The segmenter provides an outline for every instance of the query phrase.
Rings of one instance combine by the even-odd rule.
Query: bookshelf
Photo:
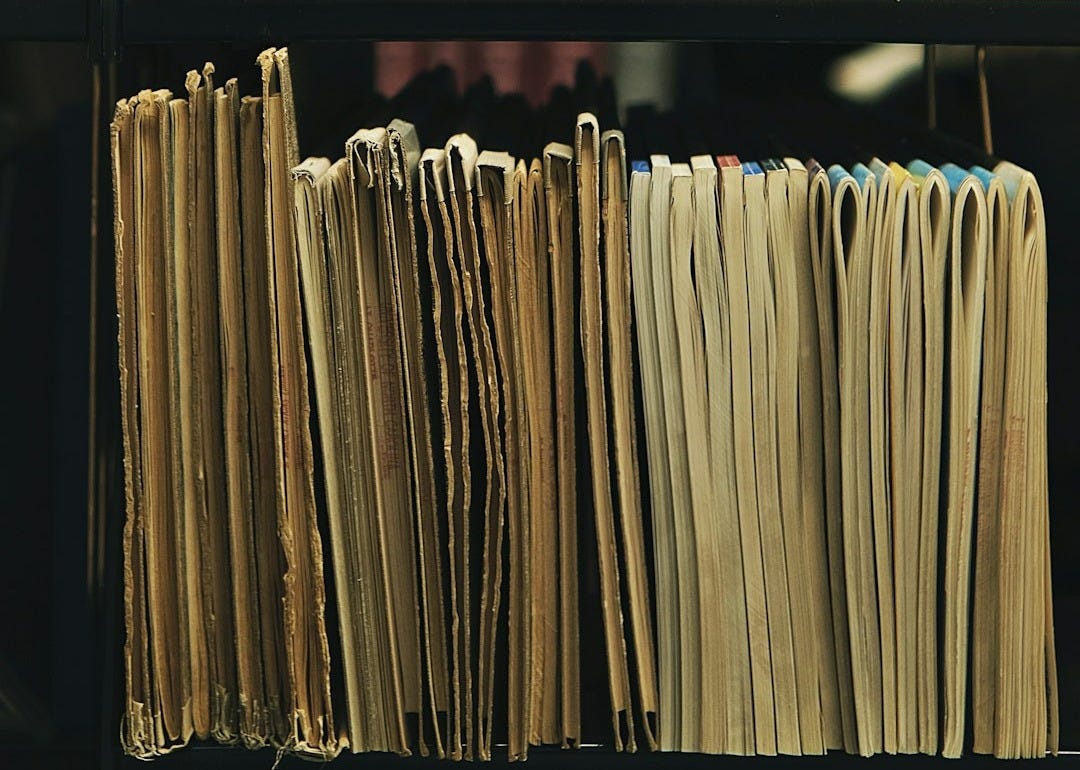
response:
[[[436,39],[448,36],[479,39],[669,39],[674,40],[888,42],[931,43],[1080,44],[1080,8],[1071,0],[676,0],[646,0],[624,3],[613,0],[534,0],[433,2],[429,0],[323,0],[301,3],[283,3],[272,0],[198,0],[194,2],[128,0],[122,3],[124,41],[133,43],[224,39],[245,40],[384,39],[399,38]]]
[[[184,43],[228,43],[247,44],[394,39],[504,39],[663,40],[730,42],[881,42],[1080,46],[1080,0],[644,0],[625,3],[618,0],[397,0],[6,0],[0,8],[0,41],[81,43],[87,45],[95,58],[121,58],[125,46],[165,46]],[[834,754],[824,758],[744,758],[673,755],[616,755],[604,747],[591,747],[572,753],[549,749],[530,752],[530,761],[535,767],[600,768],[674,767],[683,768],[774,766],[816,768],[867,763],[862,759]],[[273,763],[273,753],[194,747],[154,762],[161,768],[267,768]],[[115,718],[108,712],[121,669],[103,669],[103,729],[97,767],[144,767],[119,755]],[[416,758],[399,762],[378,757],[342,755],[332,767],[435,767],[435,761]],[[875,757],[874,767],[944,767],[941,758]],[[1069,688],[1066,663],[1080,657],[1077,650],[1063,647],[1067,636],[1061,634],[1058,653],[1063,693]],[[1077,607],[1073,586],[1057,605],[1060,622],[1076,627],[1070,610]],[[968,755],[960,764],[965,768],[1001,767],[997,761]],[[117,622],[107,608],[98,631],[115,634]],[[100,223],[109,222],[110,197],[100,196]],[[36,764],[40,756],[23,753],[11,766]],[[281,768],[308,767],[296,758],[286,757]],[[1077,748],[1076,736],[1063,733],[1063,748]],[[69,760],[60,754],[50,766],[66,767]],[[1076,755],[1056,760],[1080,768]],[[117,574],[106,576],[106,585],[119,586]],[[494,765],[506,765],[505,755],[496,754]],[[1051,388],[1055,356],[1067,351],[1051,352]],[[0,766],[7,766],[8,755],[0,750]],[[107,353],[99,366],[111,366]],[[1059,502],[1057,515],[1068,514]],[[117,532],[120,521],[108,523]]]

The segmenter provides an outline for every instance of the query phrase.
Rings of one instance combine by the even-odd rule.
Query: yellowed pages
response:
[[[518,258],[519,313],[523,348],[533,354],[523,356],[528,373],[526,383],[530,452],[528,519],[529,552],[526,578],[529,609],[529,683],[525,686],[530,695],[528,743],[559,743],[558,714],[559,633],[558,598],[558,504],[555,452],[556,437],[553,407],[553,367],[552,286],[543,168],[540,160],[534,159],[528,168],[522,199],[517,202],[522,211],[519,255],[532,255],[534,263]]]
[[[191,71],[186,80],[189,108],[188,219],[188,272],[190,281],[191,387],[191,407],[194,416],[193,451],[185,451],[184,473],[195,474],[195,500],[185,495],[185,508],[192,505],[199,518],[199,561],[203,606],[199,632],[205,635],[210,667],[206,695],[193,688],[196,705],[205,697],[209,700],[209,731],[218,742],[230,743],[236,739],[236,673],[228,537],[228,511],[222,407],[222,383],[219,351],[220,328],[215,217],[213,64],[205,64],[201,76]],[[183,335],[186,329],[180,324],[177,331]]]
[[[121,739],[123,750],[132,756],[152,756],[155,749],[153,705],[151,699],[148,623],[148,599],[146,594],[145,513],[143,506],[138,378],[139,368],[137,321],[137,298],[135,294],[135,199],[136,195],[134,117],[137,100],[121,99],[116,106],[110,132],[114,216],[115,280],[118,328],[118,349],[121,402],[125,512],[122,546],[124,585],[124,651],[125,693]]]
[[[323,757],[334,756],[338,750],[331,712],[329,688],[329,654],[322,608],[325,602],[322,549],[315,518],[312,445],[309,424],[308,377],[299,292],[299,275],[291,210],[293,205],[292,181],[288,172],[299,163],[297,135],[287,51],[269,49],[258,56],[263,81],[264,131],[263,139],[267,228],[267,251],[270,270],[272,337],[277,354],[274,369],[279,373],[275,385],[275,443],[279,497],[279,526],[286,563],[284,603],[285,637],[291,691],[286,746],[298,752]]]
[[[435,508],[435,485],[432,436],[428,396],[432,388],[427,378],[427,358],[432,351],[427,351],[419,287],[427,264],[420,261],[418,253],[420,242],[415,221],[415,204],[420,154],[420,146],[414,125],[395,119],[387,127],[390,160],[389,193],[394,235],[394,262],[403,348],[404,378],[413,466],[414,506],[421,603],[418,626],[422,618],[422,654],[432,727],[437,756],[445,755],[437,714],[447,712],[448,683],[445,618],[442,585],[442,565]],[[421,750],[426,750],[422,709],[419,726]]]
[[[392,404],[397,410],[397,418],[385,423],[387,439],[392,442],[397,456],[389,466],[393,468],[384,488],[386,508],[383,520],[388,536],[387,574],[395,607],[393,615],[401,670],[402,703],[405,713],[418,715],[416,743],[422,755],[427,755],[423,717],[423,673],[417,547],[418,531],[415,507],[416,469],[410,420],[412,413],[407,381],[411,356],[409,345],[415,346],[415,336],[409,333],[402,316],[400,259],[409,259],[408,215],[395,193],[401,173],[392,166],[390,147],[390,131],[388,127],[382,135],[377,148],[372,147],[369,163],[375,195],[376,226],[378,257],[379,302],[387,348],[384,364],[389,366],[379,377],[384,409]]]
[[[623,549],[622,557],[629,608],[634,677],[637,681],[641,725],[649,750],[656,750],[654,726],[657,708],[655,658],[640,492],[640,479],[634,407],[634,373],[631,337],[631,270],[628,235],[628,198],[625,145],[622,132],[610,130],[601,135],[602,160],[601,187],[603,203],[603,251],[604,311],[607,346],[609,353],[608,365],[617,508]]]
[[[447,535],[450,637],[449,674],[450,697],[447,712],[447,755],[455,760],[463,757],[463,719],[462,688],[471,676],[463,629],[471,617],[466,603],[468,576],[467,514],[471,504],[471,472],[469,460],[469,360],[466,356],[462,325],[463,305],[460,279],[454,256],[454,236],[446,195],[446,152],[440,148],[425,150],[421,157],[422,182],[420,186],[421,209],[427,233],[427,256],[433,296],[436,351],[439,367],[439,389],[443,445],[442,464],[446,481],[445,524]]]
[[[483,706],[479,712],[482,757],[491,758],[495,689],[496,643],[501,607],[505,519],[520,519],[523,498],[521,458],[522,390],[521,353],[518,349],[515,272],[511,214],[513,199],[513,158],[504,152],[484,151],[476,161],[476,191],[482,235],[483,252],[477,279],[485,267],[494,338],[495,367],[502,388],[493,395],[495,439],[503,464],[505,493],[489,525],[486,537],[480,656],[486,667],[482,667]]]
[[[615,750],[635,750],[625,639],[623,632],[614,505],[612,494],[605,366],[601,240],[600,184],[600,131],[595,116],[585,112],[578,116],[575,147],[580,267],[580,337],[585,373],[587,420],[587,443],[589,450],[593,508],[597,543],[603,628]]]
[[[260,97],[243,97],[240,106],[240,186],[244,275],[246,343],[248,352],[249,424],[251,432],[251,453],[250,458],[254,544],[258,585],[259,641],[265,696],[263,714],[266,741],[273,745],[281,745],[287,737],[286,714],[289,703],[289,677],[285,647],[283,605],[285,567],[278,527],[274,389],[276,371],[273,367],[271,297],[268,285],[269,281],[264,182],[262,101]]]
[[[371,619],[376,617],[374,606],[378,600],[373,586],[369,516],[373,471],[366,445],[365,421],[359,416],[364,405],[362,331],[358,308],[359,296],[354,239],[355,219],[352,202],[348,160],[342,157],[318,176],[314,192],[318,194],[326,236],[326,264],[313,263],[325,271],[319,278],[325,287],[321,322],[328,337],[330,415],[329,436],[322,441],[327,466],[324,472],[329,484],[332,477],[339,486],[336,503],[331,505],[329,488],[327,517],[329,521],[342,653],[349,749],[356,752],[387,748],[382,679],[379,670]],[[325,406],[319,405],[319,421],[323,425]],[[333,473],[328,466],[335,461],[339,467]],[[327,448],[326,442],[333,440],[338,446]],[[312,349],[316,338],[312,332]]]
[[[404,435],[404,398],[401,387],[398,327],[396,319],[385,222],[385,199],[379,190],[385,170],[387,136],[384,128],[358,130],[346,143],[355,221],[354,241],[356,251],[358,312],[361,320],[364,433],[372,475],[368,513],[370,552],[369,578],[374,589],[372,604],[376,633],[372,643],[378,656],[387,749],[402,754],[410,753],[404,715],[412,704],[406,699],[407,684],[414,684],[415,666],[407,674],[406,661],[416,662],[409,652],[416,626],[410,624],[417,595],[407,580],[413,573],[391,570],[401,559],[412,523],[408,464]]]
[[[672,675],[677,646],[677,601],[674,597],[675,577],[674,551],[671,529],[671,488],[657,330],[656,309],[651,259],[651,224],[650,201],[651,172],[647,164],[634,168],[630,176],[629,207],[630,246],[629,251],[643,403],[653,539],[653,552],[656,588],[654,598],[657,634],[656,722],[673,693],[667,683]]]
[[[180,587],[178,612],[183,629],[178,641],[183,662],[181,673],[181,699],[186,708],[184,732],[190,736],[196,728],[196,711],[200,711],[207,731],[210,717],[209,658],[202,618],[204,574],[201,570],[201,510],[190,491],[194,486],[187,477],[193,478],[195,463],[185,465],[188,442],[184,431],[192,429],[197,416],[191,390],[192,336],[182,330],[191,330],[190,269],[191,204],[190,187],[191,135],[189,131],[189,103],[185,98],[168,99],[168,130],[163,139],[166,154],[165,179],[169,210],[163,221],[163,233],[168,259],[165,279],[170,288],[167,315],[169,343],[169,392],[170,428],[176,438],[172,443],[169,460],[178,515],[174,524],[181,559],[176,567]]]
[[[465,133],[450,138],[446,145],[449,169],[448,184],[458,252],[461,258],[462,284],[473,352],[474,378],[477,384],[486,461],[483,515],[479,517],[482,523],[481,588],[477,629],[477,680],[466,690],[467,726],[466,758],[485,758],[490,751],[486,730],[488,670],[495,662],[484,654],[491,627],[490,611],[494,605],[493,586],[495,562],[502,555],[492,547],[505,512],[507,488],[505,464],[500,425],[501,404],[494,350],[494,333],[489,323],[475,213],[474,190],[478,153],[475,141]],[[470,722],[475,717],[475,734]]]
[[[519,423],[521,504],[517,515],[509,518],[508,582],[507,741],[509,760],[526,760],[532,724],[533,688],[532,578],[533,558],[532,512],[539,498],[532,483],[540,484],[543,474],[541,467],[539,401],[546,397],[538,391],[538,371],[547,361],[536,352],[539,317],[539,299],[537,292],[535,220],[529,199],[528,168],[524,160],[518,159],[511,175],[510,205],[513,248],[513,280],[515,288],[516,341],[519,366]]]
[[[222,408],[230,570],[236,676],[235,708],[238,713],[238,738],[246,747],[257,748],[265,743],[264,700],[259,642],[258,580],[256,576],[250,463],[251,451],[248,390],[248,361],[245,320],[244,273],[241,234],[239,135],[239,101],[236,80],[232,79],[214,92],[214,188],[220,337]]]
[[[144,523],[151,676],[151,713],[154,719],[154,753],[164,753],[186,742],[189,732],[184,713],[188,707],[184,699],[181,612],[183,587],[178,566],[183,542],[176,527],[178,503],[171,460],[177,444],[170,408],[173,397],[168,357],[140,354],[138,364],[141,475],[145,516]],[[169,319],[173,317],[168,282],[169,244],[167,240],[166,154],[171,142],[167,91],[140,92],[134,115],[134,174],[136,178],[134,260],[137,347],[141,351],[170,351]]]
[[[559,530],[559,641],[560,739],[564,747],[576,746],[580,738],[580,659],[579,646],[577,504],[575,448],[575,348],[572,334],[556,333],[554,355],[556,442],[556,463],[558,483]],[[551,266],[552,329],[573,329],[575,285],[573,223],[572,148],[563,144],[551,143],[544,147],[544,181]]]

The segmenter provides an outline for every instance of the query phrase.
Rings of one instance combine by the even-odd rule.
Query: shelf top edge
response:
[[[661,40],[733,42],[789,42],[1080,45],[1080,0],[307,0],[303,2],[261,0],[120,0],[120,30],[123,45],[198,42],[285,43],[326,40]],[[15,12],[0,29],[0,40],[85,40],[87,26],[83,0],[51,0],[40,4],[16,0]],[[66,13],[46,13],[48,7],[62,5]]]

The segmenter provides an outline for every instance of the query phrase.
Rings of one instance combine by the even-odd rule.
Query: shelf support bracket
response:
[[[976,45],[975,50],[975,59],[977,75],[983,140],[983,148],[987,155],[993,156],[993,147],[992,128],[988,89],[988,81],[986,71],[986,61],[987,51],[985,45]]]
[[[936,45],[927,43],[924,47],[924,66],[925,90],[927,102],[927,125],[930,130],[935,130],[937,126],[936,81]]]
[[[120,61],[121,55],[121,0],[92,0],[88,4],[88,29],[89,57],[92,62],[104,63]]]

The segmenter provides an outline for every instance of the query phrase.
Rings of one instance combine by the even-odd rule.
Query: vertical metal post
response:
[[[924,71],[927,106],[927,124],[929,129],[933,130],[937,128],[936,85],[936,45],[927,43],[924,47]]]
[[[993,142],[988,90],[988,83],[986,71],[986,46],[978,45],[975,49],[976,66],[977,74],[984,152],[988,155],[993,155]]]

